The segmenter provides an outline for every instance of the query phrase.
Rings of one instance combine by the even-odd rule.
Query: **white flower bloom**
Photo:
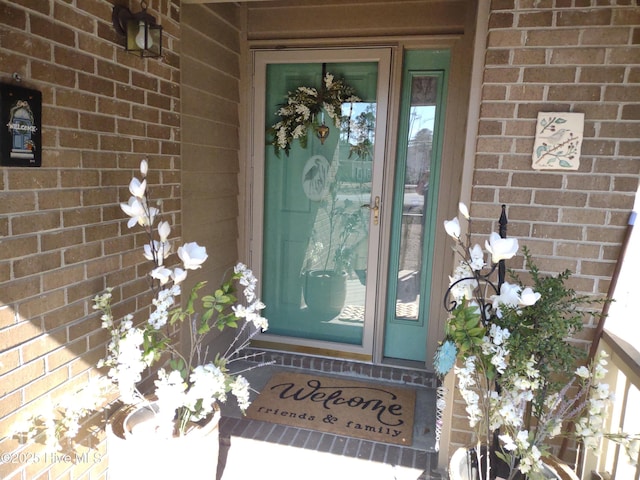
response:
[[[528,449],[530,445],[528,438],[529,438],[529,432],[525,430],[521,431],[519,431],[516,437],[516,442],[519,447],[524,450]]]
[[[161,329],[168,321],[168,313],[164,310],[156,310],[152,312],[147,322],[157,330]]]
[[[213,406],[216,401],[226,402],[226,381],[224,373],[218,367],[211,363],[196,366],[190,376],[191,387],[187,393],[186,397],[185,406],[191,410],[194,414],[193,419],[198,420],[205,417],[213,411]]]
[[[133,316],[132,314],[128,314],[122,319],[120,330],[124,332],[124,331],[129,330],[134,327],[133,326]]]
[[[165,285],[171,278],[173,272],[169,269],[161,266],[154,268],[150,273],[151,277],[160,281],[161,285]]]
[[[489,298],[492,300],[492,306],[499,318],[502,318],[502,312],[500,307],[503,306],[514,308],[518,306],[520,302],[520,288],[519,286],[505,281],[501,286],[500,291],[500,295],[494,295]]]
[[[147,184],[146,179],[141,182],[135,177],[133,177],[129,185],[129,190],[131,194],[135,197],[139,198],[143,198],[145,193]]]
[[[148,226],[152,225],[155,221],[156,216],[160,213],[158,208],[153,207],[149,207],[148,212],[148,216],[145,216],[142,220],[145,222],[140,224],[143,226]]]
[[[562,430],[562,423],[559,421],[551,421],[549,427],[550,428],[549,433],[549,437],[552,438],[561,434]]]
[[[255,299],[255,289],[257,285],[257,280],[253,274],[253,272],[243,264],[239,263],[234,269],[234,274],[241,274],[239,281],[240,284],[245,287],[244,292],[245,299],[249,302],[253,302]]]
[[[155,419],[158,425],[158,435],[165,438],[172,438],[174,429],[173,422],[176,415],[176,411],[184,405],[186,396],[185,393],[187,386],[178,370],[171,370],[168,375],[164,369],[158,370],[158,378],[154,383],[156,387],[155,392],[157,399],[158,410],[155,415]]]
[[[306,127],[302,124],[300,124],[296,126],[296,127],[292,132],[292,136],[295,140],[296,139],[303,137],[306,133]]]
[[[238,375],[235,380],[231,385],[231,391],[233,395],[237,398],[238,405],[241,411],[243,412],[249,407],[250,403],[249,399],[250,395],[249,388],[249,382],[242,376]]]
[[[485,265],[484,257],[484,253],[479,244],[475,244],[473,248],[469,251],[471,263],[470,264],[471,269],[475,271],[480,271]]]
[[[234,266],[234,273],[236,274],[240,273],[243,276],[247,275],[247,271],[249,275],[250,273],[251,275],[251,270],[244,264],[241,261]]]
[[[594,379],[599,380],[601,380],[605,378],[607,371],[608,370],[598,363],[598,364],[595,365],[594,370]]]
[[[512,451],[516,450],[517,447],[514,440],[507,434],[499,435],[499,439],[503,442],[503,448],[508,451]]]
[[[460,202],[458,206],[459,210],[459,211],[463,216],[465,219],[469,220],[470,218],[468,207],[462,202]]]
[[[189,242],[178,248],[178,257],[182,260],[184,268],[187,270],[192,270],[199,269],[207,258],[206,248],[197,244],[196,242]]]
[[[526,287],[521,293],[519,303],[522,306],[529,306],[533,305],[541,298],[541,294],[533,291],[530,287]]]
[[[501,419],[503,424],[516,428],[519,428],[522,424],[522,413],[521,409],[517,408],[515,403],[504,399],[503,403],[497,411]],[[500,425],[495,424],[496,428]]]
[[[156,262],[157,265],[163,265],[164,261],[170,254],[170,244],[167,242],[160,242],[153,240],[152,242],[148,243],[143,246],[144,253],[143,254],[145,258],[150,261]]]
[[[252,321],[257,329],[262,332],[267,331],[269,326],[268,321],[268,319],[259,315],[256,315],[252,317]]]
[[[144,252],[143,254],[146,260],[153,261],[155,262],[155,254],[157,251],[152,244],[145,244],[143,247]],[[154,243],[158,243],[155,240]]]
[[[158,242],[157,248],[158,256],[158,261],[161,266],[164,262],[164,259],[168,258],[170,256],[171,252],[171,247],[170,243],[166,241],[161,241],[163,242]]]
[[[499,234],[493,232],[490,236],[488,241],[485,241],[485,247],[492,256],[492,263],[496,264],[501,260],[507,260],[515,256],[519,247],[517,238],[501,238]]]
[[[474,376],[476,356],[470,356],[465,361],[465,367],[454,367],[455,374],[458,378],[458,384],[461,395],[465,401],[470,426],[473,428],[482,418],[482,411],[478,404],[479,400],[479,396],[472,388],[475,384]]]
[[[232,306],[232,310],[236,316],[236,317],[241,318],[246,318],[248,312],[244,305],[238,304],[239,305],[234,305]]]
[[[636,462],[640,451],[640,437],[632,440],[627,440],[627,443],[624,443],[628,458],[632,462]]]
[[[460,302],[463,299],[472,299],[474,290],[478,286],[478,282],[473,278],[473,274],[469,266],[466,262],[461,262],[454,272],[454,275],[449,277],[452,297],[456,302]]]
[[[492,324],[490,328],[490,335],[495,345],[502,345],[510,336],[510,331],[506,328],[502,328],[495,324]]]
[[[184,270],[178,267],[176,267],[173,271],[171,275],[172,281],[173,279],[174,284],[178,284],[185,280],[187,276],[187,272]]]
[[[590,374],[590,373],[589,369],[585,366],[582,366],[577,369],[576,368],[575,374],[580,377],[585,379],[589,378]]]
[[[447,234],[456,239],[460,238],[461,232],[460,224],[457,217],[455,217],[451,220],[444,220],[444,227]]]
[[[323,107],[324,107],[329,117],[338,123],[337,127],[339,124],[337,116],[333,106],[327,103],[323,103]]]
[[[288,143],[287,135],[287,131],[285,127],[283,126],[277,130],[277,139],[278,147],[282,149],[286,148],[286,147]]]
[[[104,362],[107,365],[111,366],[108,375],[119,388],[120,395],[124,403],[130,404],[135,402],[137,397],[135,385],[141,380],[141,373],[147,367],[147,363],[143,360],[141,347],[144,340],[144,335],[142,330],[135,328],[130,328],[121,334],[117,334],[108,347],[108,355]]]
[[[503,374],[507,368],[506,359],[506,353],[508,352],[503,349],[500,349],[496,352],[495,352],[491,358],[491,363],[495,366],[498,373]]]
[[[528,474],[533,474],[542,470],[543,466],[541,460],[541,453],[538,448],[534,444],[530,450],[522,452],[522,457],[519,464],[519,469],[521,473]]]
[[[129,198],[128,203],[121,203],[120,205],[125,214],[131,217],[127,224],[129,229],[137,224],[144,225],[148,223],[146,220],[146,212],[144,206],[138,198],[133,196]]]
[[[107,307],[111,301],[113,288],[108,288],[105,293],[95,296],[93,300],[94,304],[92,308],[95,310],[101,310]]]
[[[142,159],[140,163],[140,171],[142,176],[145,178],[148,172],[148,162],[146,159]]]
[[[305,105],[297,105],[295,110],[298,114],[302,115],[304,121],[307,121],[310,117],[311,112],[309,108]]]
[[[159,223],[157,228],[161,243],[162,242],[166,242],[169,236],[171,231],[171,227],[167,221],[164,221]]]
[[[112,317],[104,313],[101,317],[101,322],[102,320],[101,327],[105,329],[110,328],[111,328],[113,324],[113,320]]]
[[[535,367],[535,359],[532,355],[528,362],[527,361],[526,369],[526,373],[529,378],[539,378],[539,372]]]
[[[316,89],[308,87],[300,86],[299,88],[298,86],[298,91],[314,97],[317,97],[318,93]]]
[[[330,89],[332,86],[334,77],[332,74],[328,73],[327,73],[324,78],[325,86],[326,89]]]
[[[167,323],[168,319],[169,310],[175,303],[175,297],[179,295],[181,291],[180,286],[175,284],[170,288],[166,288],[160,291],[155,299],[153,299],[152,303],[156,308],[151,314],[147,322],[156,329],[160,329]]]
[[[593,397],[604,400],[609,399],[610,394],[609,389],[609,384],[605,383],[598,383],[592,392]]]

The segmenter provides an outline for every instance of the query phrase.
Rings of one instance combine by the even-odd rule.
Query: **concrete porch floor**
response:
[[[217,480],[247,480],[255,478],[286,480],[347,480],[425,480],[445,478],[436,470],[438,457],[435,448],[435,390],[437,383],[433,375],[423,371],[387,366],[377,366],[344,360],[313,357],[286,353],[268,352],[256,360],[275,363],[250,370],[244,374],[254,389],[260,391],[275,372],[286,370],[299,372],[312,371],[328,376],[344,376],[377,383],[399,384],[416,390],[416,406],[414,416],[414,439],[411,446],[400,446],[247,419],[231,401],[222,407],[222,419],[220,425],[220,455]]]

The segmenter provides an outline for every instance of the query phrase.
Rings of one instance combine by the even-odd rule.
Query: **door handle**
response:
[[[373,206],[370,204],[365,204],[361,205],[361,208],[368,208],[373,211],[373,222],[376,227],[379,223],[380,200],[380,199],[379,195],[374,198],[374,202]]]

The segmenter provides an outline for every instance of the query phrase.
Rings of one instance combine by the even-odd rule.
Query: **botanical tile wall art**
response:
[[[531,167],[535,170],[575,170],[579,169],[579,164],[584,125],[584,113],[539,112],[536,125],[536,133]]]

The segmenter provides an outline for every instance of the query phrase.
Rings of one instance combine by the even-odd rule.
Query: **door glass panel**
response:
[[[395,169],[393,211],[391,225],[384,352],[384,357],[423,362],[427,359],[427,340],[429,325],[430,296],[436,226],[436,218],[439,189],[447,77],[450,56],[448,50],[411,50],[404,53],[403,76],[399,118],[397,154]]]
[[[396,319],[417,320],[420,314],[420,288],[422,284],[423,267],[422,269],[425,225],[433,149],[433,138],[438,92],[438,78],[433,76],[419,75],[413,77],[411,83],[411,95],[406,156],[402,197],[404,201],[402,212],[398,273],[396,291]]]
[[[287,100],[287,94],[302,86],[315,88],[322,95],[323,72],[329,73],[354,88],[361,101],[342,104],[340,125],[336,127],[325,109],[315,115],[316,128],[324,122],[329,129],[327,139],[321,140],[314,129],[310,130],[305,145],[295,139],[287,156],[282,149],[278,153],[270,143],[265,148],[264,219],[263,236],[262,295],[267,308],[265,315],[270,319],[268,334],[357,345],[362,345],[365,314],[366,268],[370,212],[361,206],[371,203],[371,185],[376,114],[377,62],[298,64],[267,64],[266,126],[274,125],[279,119],[276,113]]]

